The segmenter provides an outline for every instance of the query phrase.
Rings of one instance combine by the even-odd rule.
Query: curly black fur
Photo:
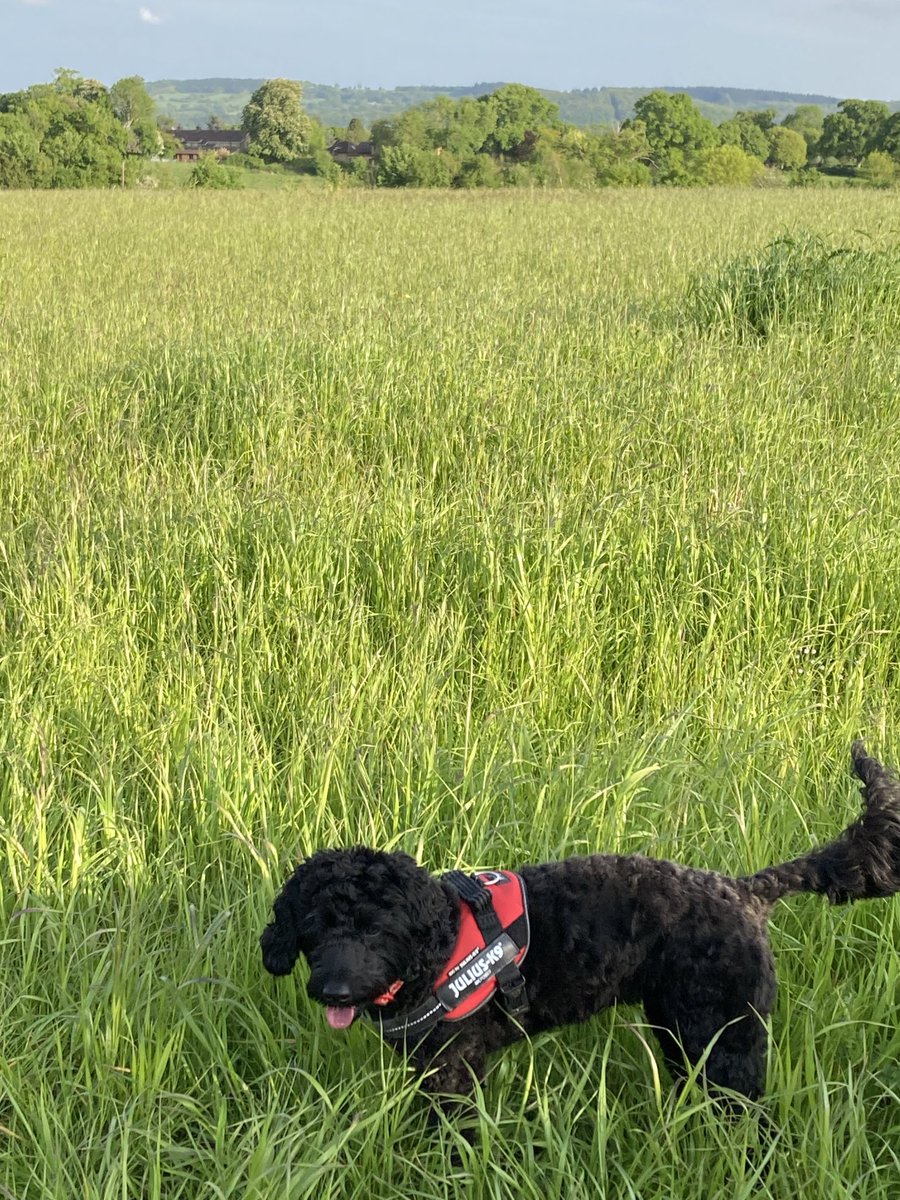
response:
[[[641,1002],[675,1076],[704,1057],[706,1083],[756,1098],[765,1083],[767,1036],[765,1024],[777,994],[774,968],[766,924],[774,902],[796,892],[825,894],[834,904],[900,892],[900,783],[857,742],[852,749],[853,770],[863,782],[863,814],[837,840],[792,861],[739,879],[639,856],[598,855],[518,868],[527,888],[532,936],[524,971],[530,1008],[520,1021],[512,1022],[498,1004],[487,1005],[459,1024],[441,1023],[408,1049],[431,1094],[463,1097],[483,1075],[487,1054],[525,1035],[584,1020],[615,1003]],[[424,1002],[453,947],[460,922],[455,892],[403,854],[358,848],[319,851],[297,868],[274,903],[275,919],[261,935],[264,966],[275,975],[287,974],[302,953],[310,964],[309,994],[321,1003],[362,1012],[398,978],[405,982],[385,1014],[398,1017]]]

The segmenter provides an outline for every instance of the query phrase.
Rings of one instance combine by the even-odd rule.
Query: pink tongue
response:
[[[352,1006],[326,1006],[326,1018],[329,1025],[335,1029],[346,1029],[351,1025],[356,1015],[356,1008]]]

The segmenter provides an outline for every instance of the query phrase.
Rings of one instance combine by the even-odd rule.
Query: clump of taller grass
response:
[[[694,323],[704,329],[730,331],[739,337],[766,338],[778,328],[793,326],[830,333],[859,329],[875,313],[880,324],[892,313],[900,320],[900,248],[894,246],[886,249],[832,246],[819,234],[804,231],[776,238],[763,248],[737,256],[710,273],[694,276],[688,287],[689,313]]]

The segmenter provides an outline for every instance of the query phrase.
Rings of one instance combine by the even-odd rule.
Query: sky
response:
[[[731,86],[849,97],[900,99],[900,0],[451,0],[144,0],[0,0],[0,93],[50,79],[55,67],[64,66],[107,83],[135,73],[148,80],[215,76],[257,78],[280,76],[348,86],[449,85],[514,81],[551,89],[614,86]]]

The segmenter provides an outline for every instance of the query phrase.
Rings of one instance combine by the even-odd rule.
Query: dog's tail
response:
[[[757,896],[770,904],[793,893],[810,892],[825,895],[832,904],[891,895],[900,891],[900,782],[877,760],[867,755],[862,741],[856,741],[851,748],[852,770],[862,782],[863,812],[836,840],[788,863],[766,868],[741,880]]]

